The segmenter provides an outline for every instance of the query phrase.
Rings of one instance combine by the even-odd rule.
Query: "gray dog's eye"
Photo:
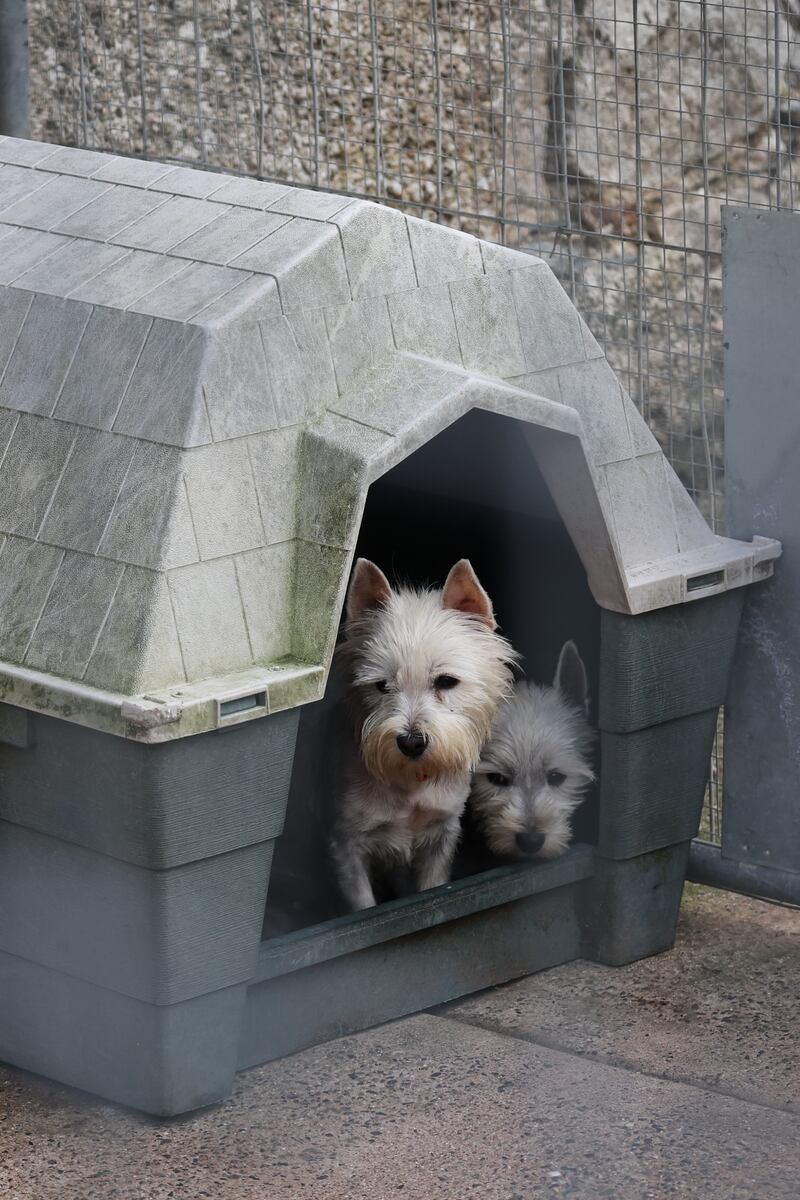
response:
[[[454,688],[459,684],[459,680],[455,677],[445,674],[437,676],[434,680],[434,688],[437,690],[449,690]]]
[[[565,781],[566,776],[563,772],[554,769],[547,772],[547,782],[549,786],[558,787]]]
[[[379,692],[383,693],[387,693],[389,689],[388,681],[384,680],[380,680],[375,683],[375,686]]]
[[[508,777],[499,773],[488,773],[486,777],[488,781],[494,786],[499,787],[505,787],[509,786],[510,781]]]

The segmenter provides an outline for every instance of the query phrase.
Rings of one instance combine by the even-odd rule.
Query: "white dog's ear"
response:
[[[468,559],[462,559],[453,566],[448,575],[442,594],[442,607],[456,610],[463,613],[475,616],[492,630],[497,628],[490,599],[488,595],[481,585]]]
[[[554,682],[554,686],[569,705],[579,709],[588,716],[589,708],[589,693],[586,669],[574,642],[568,640],[561,649]]]
[[[355,565],[348,591],[346,605],[346,617],[348,623],[358,619],[367,611],[386,603],[392,595],[392,589],[385,575],[374,563],[364,558],[359,558]]]

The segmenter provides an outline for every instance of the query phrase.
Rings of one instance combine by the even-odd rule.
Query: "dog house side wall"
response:
[[[232,1085],[246,987],[255,969],[274,842],[282,828],[294,749],[298,709],[256,723],[158,746],[145,746],[45,717],[17,718],[2,710],[0,724],[11,742],[0,749],[0,979],[0,1058],[152,1112],[174,1113],[222,1098]]]
[[[149,870],[165,869],[275,838],[283,828],[286,799],[300,709],[290,709],[256,722],[156,745],[146,745],[0,703],[0,818]]]
[[[600,812],[595,877],[585,887],[584,948],[589,956],[615,966],[669,948],[673,944],[691,838],[697,834],[719,707],[724,703],[741,614],[743,592],[737,591],[657,612],[633,617],[603,611],[601,622],[600,701],[601,775]]]
[[[151,1005],[0,951],[0,1060],[157,1116],[172,1116],[220,1101],[229,1093],[233,1083],[246,990],[245,984],[227,988],[174,1005],[162,1006]]]
[[[743,591],[737,591],[633,618],[604,611],[602,616],[599,722],[602,760],[599,853],[609,858],[627,858],[688,840],[696,835],[719,707],[724,704],[742,609]]]
[[[669,949],[673,947],[687,865],[690,843],[686,841],[622,861],[605,859],[598,855],[595,860],[595,875],[582,889],[582,932],[581,955],[611,966],[620,966]]]
[[[598,833],[598,852],[610,858],[625,859],[695,837],[697,832],[717,721],[717,712],[716,708],[627,734],[601,732],[600,825]]]

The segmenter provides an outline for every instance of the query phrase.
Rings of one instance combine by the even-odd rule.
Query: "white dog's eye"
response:
[[[388,681],[384,680],[379,680],[374,684],[378,691],[384,694],[389,691],[389,685]]]
[[[497,787],[505,787],[509,786],[510,781],[508,777],[499,773],[488,773],[486,777],[491,784]]]
[[[549,786],[558,787],[566,780],[566,775],[558,770],[554,769],[547,772],[547,782]]]
[[[450,675],[443,674],[438,676],[434,680],[434,688],[437,690],[449,690],[455,688],[460,682],[457,678]]]

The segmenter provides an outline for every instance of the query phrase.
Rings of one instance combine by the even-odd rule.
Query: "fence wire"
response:
[[[800,0],[758,0],[747,4],[686,0],[166,0],[30,0],[30,24],[35,135],[49,140],[224,169],[367,197],[548,258],[691,494],[713,526],[724,533],[720,206],[727,203],[773,208],[798,208],[795,155],[800,148],[800,107],[795,103]],[[714,757],[705,834],[719,838],[721,762]]]

